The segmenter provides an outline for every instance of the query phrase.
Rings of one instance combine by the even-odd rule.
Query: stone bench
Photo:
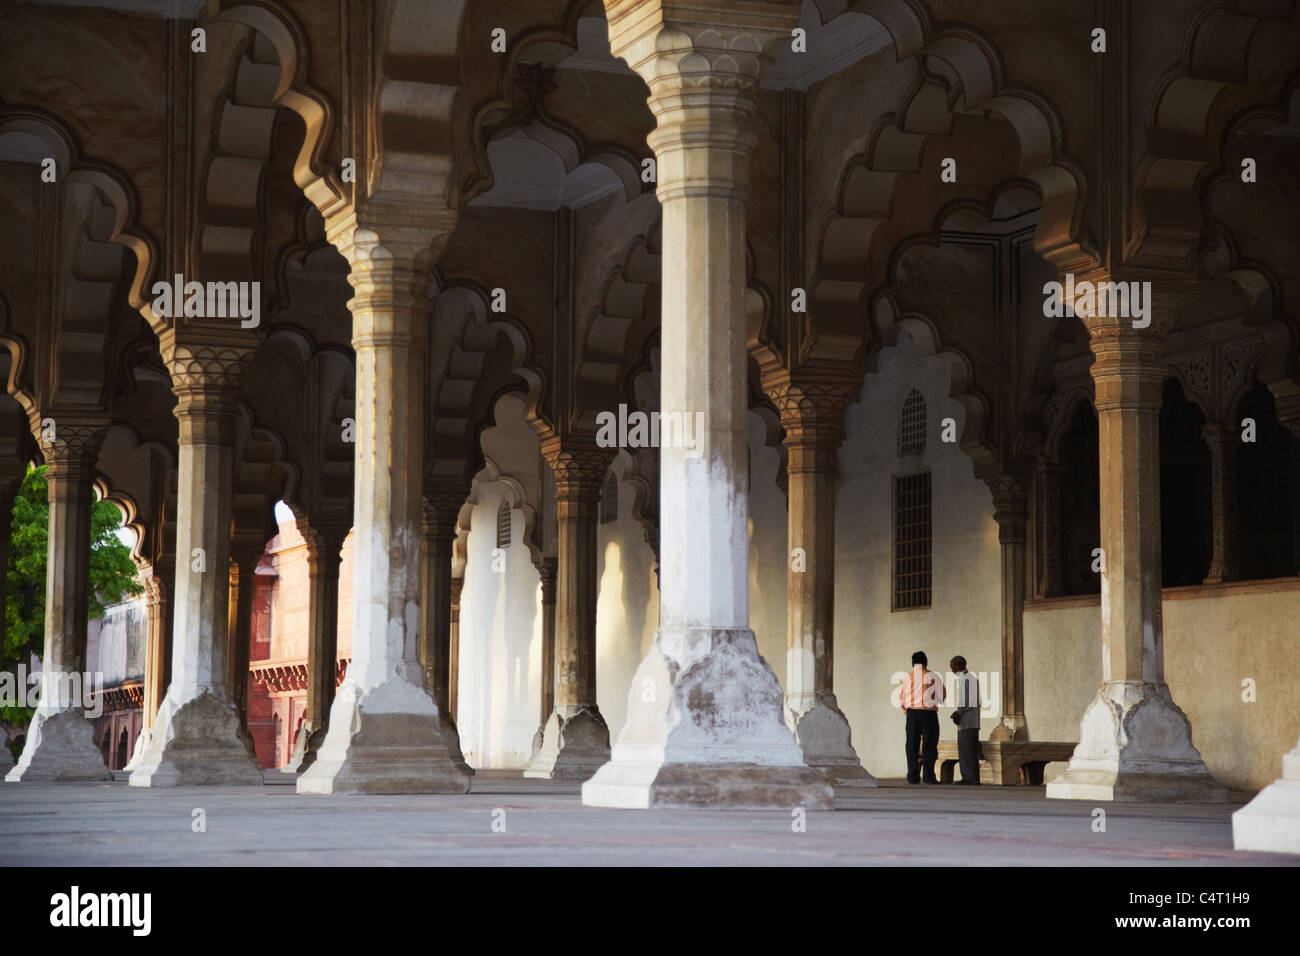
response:
[[[982,784],[1039,786],[1043,784],[1043,770],[1048,763],[1070,760],[1077,744],[1070,742],[1005,741],[980,741],[984,756],[980,763],[980,780]],[[952,784],[958,760],[958,747],[956,741],[939,741],[938,750],[940,767],[939,778],[942,783]]]

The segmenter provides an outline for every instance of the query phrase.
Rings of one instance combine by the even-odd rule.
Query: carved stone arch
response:
[[[430,338],[429,414],[426,448],[426,482],[447,478],[465,488],[479,468],[479,434],[491,418],[497,398],[505,391],[521,391],[530,416],[535,416],[544,390],[545,374],[532,360],[532,339],[522,321],[508,313],[494,313],[489,308],[490,296],[480,285],[463,279],[441,285],[442,291],[434,298],[433,333]]]
[[[599,305],[586,320],[577,362],[576,377],[582,388],[579,400],[584,407],[610,410],[631,392],[631,379],[638,369],[633,360],[646,357],[649,345],[656,339],[660,322],[659,291],[661,280],[661,220],[657,218],[649,229],[633,238],[620,262],[606,274]]]
[[[241,533],[264,535],[263,543],[275,534],[274,504],[282,499],[296,517],[305,517],[306,511],[299,497],[301,470],[287,455],[287,443],[281,433],[256,421],[253,409],[241,400],[237,405],[232,503],[232,529]]]
[[[919,356],[939,358],[949,370],[950,384],[948,396],[963,408],[965,414],[958,444],[972,460],[977,476],[997,466],[998,457],[986,441],[985,424],[989,401],[975,387],[973,365],[968,356],[959,350],[944,346],[937,324],[929,317],[916,312],[901,313],[890,291],[885,291],[877,296],[872,308],[879,345],[868,353],[866,370],[869,374],[877,370],[880,356],[884,347],[897,347],[899,331],[906,332],[913,342]]]
[[[570,171],[581,163],[593,162],[608,166],[623,184],[625,197],[629,202],[641,194],[654,192],[654,184],[643,182],[640,173],[640,158],[624,147],[613,143],[588,143],[579,131],[547,113],[541,102],[544,91],[535,88],[540,76],[528,77],[529,83],[520,83],[529,55],[549,55],[554,48],[578,52],[578,21],[596,11],[603,20],[605,14],[603,6],[590,0],[569,0],[560,23],[531,26],[510,36],[506,54],[496,57],[495,93],[482,100],[467,112],[465,137],[470,147],[470,158],[474,168],[465,175],[462,195],[465,201],[491,188],[493,176],[487,153],[488,142],[497,134],[532,122],[568,141],[568,147],[558,142],[556,150],[565,161],[565,168]]]
[[[175,450],[159,442],[144,439],[133,425],[115,421],[108,429],[99,452],[94,485],[98,497],[115,505],[123,515],[123,525],[136,535],[130,556],[139,569],[152,568],[158,560],[174,558],[175,508],[174,488]]]
[[[144,310],[151,298],[146,298],[147,287],[156,267],[157,244],[137,222],[138,204],[134,188],[126,176],[110,166],[82,156],[74,138],[65,125],[52,115],[33,107],[9,106],[0,101],[0,141],[8,133],[21,133],[36,137],[45,144],[54,158],[60,181],[65,185],[85,184],[97,190],[112,211],[112,219],[100,227],[99,241],[114,243],[127,247],[135,256],[135,269],[129,285],[128,300],[133,309]],[[162,327],[156,325],[149,308],[144,314],[157,331]]]
[[[543,563],[542,550],[539,543],[540,516],[536,503],[529,501],[523,486],[519,480],[501,471],[495,462],[485,456],[483,468],[474,476],[469,493],[458,514],[455,541],[453,548],[453,577],[463,577],[467,555],[467,539],[470,532],[474,507],[481,502],[483,486],[498,483],[504,490],[504,497],[512,509],[518,509],[524,516],[524,528],[520,540],[528,547],[531,561],[540,573]]]
[[[365,164],[358,158],[358,183],[364,183],[367,199],[427,204],[432,197],[441,208],[455,209],[460,205],[459,185],[454,175],[454,113],[459,87],[462,22],[467,0],[443,0],[434,4],[423,0],[389,0],[381,5],[376,34],[379,57],[378,69],[370,102],[370,121],[365,138]],[[322,209],[327,221],[331,214]]]
[[[1093,387],[1090,381],[1056,390],[1044,409],[1044,429],[1046,437],[1044,441],[1042,450],[1045,457],[1050,463],[1060,463],[1061,444],[1079,406],[1083,404],[1094,407],[1094,396]]]
[[[1208,221],[1204,199],[1212,180],[1222,167],[1222,145],[1236,118],[1265,104],[1275,107],[1300,62],[1300,8],[1253,4],[1246,0],[1207,3],[1192,20],[1186,34],[1182,62],[1162,79],[1147,114],[1150,147],[1139,163],[1136,175],[1137,215],[1134,228],[1142,240],[1137,253],[1143,258],[1192,262],[1204,238]]]
[[[333,164],[325,157],[334,124],[335,108],[325,95],[308,82],[310,67],[307,35],[290,11],[277,0],[209,0],[206,17],[199,21],[206,29],[224,23],[236,24],[253,29],[274,52],[274,65],[268,56],[257,56],[258,66],[278,68],[274,74],[269,70],[261,70],[249,81],[259,89],[250,95],[260,97],[268,90],[273,104],[290,110],[300,116],[305,128],[305,136],[293,166],[294,181],[325,219],[340,211],[351,200]]]
[[[1056,110],[1037,94],[1014,86],[1003,77],[999,56],[991,43],[969,30],[948,29],[932,35],[925,14],[916,5],[899,0],[848,4],[826,0],[818,4],[824,20],[846,10],[874,15],[892,34],[899,61],[915,56],[922,59],[922,79],[910,90],[900,111],[877,127],[862,155],[847,163],[841,176],[835,213],[823,224],[811,289],[808,354],[832,354],[863,345],[867,290],[885,282],[895,243],[937,217],[945,200],[926,173],[925,154],[957,156],[961,147],[987,153],[989,144],[980,145],[978,136],[999,136],[995,120],[977,117],[980,112],[1005,122],[1014,146],[1015,159],[993,175],[1030,182],[1042,200],[1035,242],[1038,253],[1058,267],[1075,267],[1094,258],[1081,242],[1083,175],[1062,152],[1063,137]],[[978,200],[998,186],[996,182],[954,184],[953,190]],[[898,209],[908,209],[907,217],[897,216]]]

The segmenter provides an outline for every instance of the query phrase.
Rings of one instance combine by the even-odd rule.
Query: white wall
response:
[[[972,673],[1000,671],[1000,552],[988,488],[974,477],[971,461],[958,445],[940,441],[940,419],[954,417],[959,435],[965,412],[949,397],[949,374],[941,359],[919,356],[904,333],[899,348],[884,350],[875,373],[867,376],[858,401],[849,406],[839,458],[840,474],[836,500],[835,693],[851,725],[853,743],[865,767],[875,776],[905,776],[903,716],[891,703],[894,673],[908,671],[913,650],[925,650],[932,669],[947,672],[947,661],[956,654],[965,656]],[[891,612],[892,475],[912,473],[928,467],[932,475],[933,587],[931,608]],[[929,424],[925,452],[900,461],[897,454],[899,412],[908,391],[915,386],[926,399]],[[987,712],[980,729],[986,736],[996,724],[996,709]],[[955,728],[942,718],[941,739],[955,740]]]
[[[538,573],[522,540],[523,515],[512,509],[513,543],[505,552],[503,572],[493,571],[492,551],[496,546],[496,515],[505,487],[494,483],[481,486],[479,501],[473,508],[460,610],[457,720],[463,752],[468,763],[475,768],[523,768],[531,756],[532,739],[540,723],[541,600]]]

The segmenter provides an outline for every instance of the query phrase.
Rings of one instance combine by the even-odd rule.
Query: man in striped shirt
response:
[[[928,784],[940,783],[935,776],[935,764],[937,760],[939,731],[938,707],[945,700],[946,692],[941,675],[927,670],[928,658],[922,650],[912,654],[912,670],[904,679],[901,686],[900,704],[906,715],[906,745],[908,784],[921,784],[922,775],[918,760],[919,755],[924,771],[924,782]]]

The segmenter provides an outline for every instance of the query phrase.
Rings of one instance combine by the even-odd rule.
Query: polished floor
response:
[[[590,865],[1092,865],[1300,865],[1300,856],[1234,852],[1229,815],[1247,796],[1226,806],[1181,805],[1105,806],[1105,832],[1094,830],[1093,804],[1045,799],[1043,788],[910,787],[896,780],[856,796],[839,795],[835,812],[808,813],[802,822],[789,811],[625,811],[583,808],[576,786],[522,779],[517,773],[479,773],[472,794],[461,796],[306,797],[295,794],[290,776],[271,772],[262,788],[221,787],[150,790],[128,787],[124,779],[102,784],[0,784],[0,865]]]

